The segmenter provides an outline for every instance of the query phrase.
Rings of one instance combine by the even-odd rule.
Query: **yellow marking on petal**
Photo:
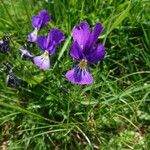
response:
[[[47,51],[45,51],[44,54],[43,54],[45,59],[47,59],[49,56],[49,52]]]
[[[79,64],[79,66],[81,69],[85,69],[87,65],[87,60],[83,59],[82,59]]]

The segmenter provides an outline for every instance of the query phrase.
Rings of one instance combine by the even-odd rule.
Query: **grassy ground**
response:
[[[2,69],[2,62],[8,61],[13,64],[16,75],[27,84],[22,85],[22,88],[16,89],[7,87],[5,82],[6,78],[6,74],[1,70],[0,75],[0,149],[5,150],[63,150],[98,150],[150,150],[150,54],[150,4],[148,0],[119,0],[109,0],[105,1],[101,0],[54,0],[49,2],[32,0],[0,0],[0,36],[2,37],[5,32],[11,34],[11,44],[13,48],[9,55],[0,54],[0,66]],[[90,66],[90,70],[96,82],[89,86],[85,86],[73,85],[66,80],[64,75],[68,69],[71,69],[73,62],[69,55],[69,50],[71,43],[70,37],[73,26],[81,22],[83,20],[87,20],[92,27],[99,21],[103,24],[105,29],[99,40],[105,44],[107,54],[104,60],[96,65]],[[39,33],[44,34],[51,27],[55,26],[64,31],[67,40],[57,50],[56,55],[51,58],[52,68],[48,71],[43,71],[39,69],[29,61],[22,60],[18,52],[18,48],[21,47],[28,33],[32,31],[31,22],[31,17],[36,14],[43,8],[47,9],[52,16],[52,22]],[[36,46],[32,49],[36,55],[40,53]]]

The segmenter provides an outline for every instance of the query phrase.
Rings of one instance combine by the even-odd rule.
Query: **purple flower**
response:
[[[19,48],[20,49],[18,49],[21,54],[22,59],[23,58],[27,58],[32,59],[34,57],[32,55],[28,50]]]
[[[89,72],[87,65],[91,63],[92,64],[94,64],[103,59],[105,55],[105,47],[100,43],[96,44],[96,42],[100,33],[103,31],[103,28],[101,24],[99,23],[96,24],[94,29],[91,33],[89,24],[85,21],[83,21],[79,26],[75,26],[72,33],[73,39],[74,41],[71,47],[70,55],[77,61],[80,63],[77,65],[72,69],[67,72],[65,76],[71,82],[75,84],[82,84],[80,85],[88,84],[92,84],[93,82],[93,78]]]
[[[41,28],[47,24],[48,24],[48,23],[51,19],[51,17],[49,16],[47,11],[45,10],[43,10],[39,12],[39,15],[35,16],[32,17],[32,25],[34,29],[35,30],[28,35],[28,40],[32,42],[36,42],[37,40],[37,36],[38,32]]]
[[[0,52],[3,53],[7,53],[11,50],[10,41],[10,36],[7,34],[5,34],[2,39],[1,41],[0,39]]]
[[[33,58],[33,62],[40,68],[46,70],[50,68],[50,60],[49,55],[53,55],[55,52],[57,45],[61,43],[64,39],[65,38],[63,33],[59,30],[55,28],[52,28],[48,34],[48,36],[39,36],[37,40],[38,45],[41,50],[45,52],[40,56],[37,56]]]

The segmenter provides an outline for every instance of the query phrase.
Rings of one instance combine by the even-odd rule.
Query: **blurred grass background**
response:
[[[98,150],[150,150],[150,53],[150,5],[149,0],[109,0],[105,1],[101,0],[50,0],[46,1],[26,0],[0,0],[0,38],[5,33],[9,33],[11,37],[12,52],[8,55],[0,53],[0,66],[2,69],[2,63],[8,61],[13,64],[16,75],[22,80],[28,83],[28,84],[19,89],[10,88],[6,86],[6,75],[2,70],[0,73],[0,149],[5,150],[49,150],[53,149],[58,150]],[[73,27],[83,20],[87,20],[93,28],[96,22],[101,22],[104,26],[104,31],[98,40],[104,43],[106,48],[107,54],[105,60],[94,66],[90,66],[90,70],[96,82],[89,86],[85,86],[73,85],[66,80],[64,76],[67,70],[71,69],[73,62],[69,55],[69,51],[71,43],[71,32]],[[29,33],[33,30],[31,24],[31,17],[44,8],[52,15],[52,22],[41,30],[39,34],[46,34],[51,27],[56,27],[64,31],[66,37],[66,41],[60,45],[56,52],[55,56],[51,57],[52,68],[48,71],[43,71],[39,69],[29,61],[22,60],[18,52],[18,48],[23,47],[23,43]],[[41,53],[35,45],[32,51],[35,55]]]

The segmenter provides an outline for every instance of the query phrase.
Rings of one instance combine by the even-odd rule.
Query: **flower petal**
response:
[[[37,29],[39,30],[40,29],[45,25],[51,20],[51,17],[49,16],[47,11],[45,10],[43,10],[39,12],[39,15],[35,16],[32,17],[32,26]]]
[[[46,45],[47,37],[45,36],[39,36],[37,39],[38,46],[42,51],[43,49],[43,51],[47,49]]]
[[[51,28],[50,33],[49,31],[48,38],[51,39],[49,40],[53,42],[53,41],[57,44],[61,43],[65,38],[63,32],[60,30],[55,28]]]
[[[95,26],[94,31],[92,33],[93,38],[93,42],[97,42],[95,41],[99,38],[98,37],[103,30],[103,27],[101,23],[97,23]]]
[[[98,38],[98,37],[103,30],[103,27],[101,23],[97,23],[95,26],[95,27],[92,33],[90,34],[86,47],[89,49],[94,45]]]
[[[4,43],[3,40],[0,40],[0,44],[3,44]]]
[[[89,53],[88,54],[87,56],[86,54],[86,58],[88,61],[89,62],[94,64],[103,59],[105,55],[105,46],[104,48],[103,44],[98,44],[96,48],[95,48]]]
[[[72,32],[73,39],[75,42],[76,40],[82,49],[85,45],[89,37],[90,33],[90,29],[89,24],[85,21],[83,21],[79,26],[75,26]]]
[[[42,69],[47,70],[50,68],[50,60],[48,55],[47,59],[44,55],[43,53],[43,55],[34,57],[33,60],[34,64],[38,66],[38,67]]]
[[[36,42],[37,40],[37,38],[38,30],[36,29],[28,35],[28,40],[31,42]]]
[[[35,28],[39,30],[41,28],[42,22],[41,18],[38,16],[33,16],[32,19],[32,24],[33,28]]]
[[[65,38],[63,32],[61,30],[54,28],[52,28],[49,33],[48,35],[46,45],[48,51],[49,49],[49,52],[51,55],[55,53],[55,50],[58,44],[60,44]]]
[[[70,55],[77,60],[79,60],[83,59],[83,55],[82,50],[76,40],[72,45],[71,48]]]
[[[71,70],[68,71],[65,76],[66,76],[66,77],[71,83],[76,84],[84,85],[88,84],[92,84],[93,82],[93,78],[89,72],[87,68],[83,70],[78,67],[80,66],[77,66],[75,67]]]
[[[28,50],[25,49],[25,50],[19,48],[20,54],[21,52],[21,57],[24,58],[32,58],[33,57]]]
[[[40,10],[39,16],[42,20],[42,22],[41,27],[42,27],[47,24],[48,24],[49,21],[51,21],[51,16],[49,16],[48,12],[46,10],[42,10],[41,12]]]
[[[4,41],[1,41],[0,46],[0,52],[2,53],[6,53],[10,51],[11,49],[10,45],[8,45],[10,44]]]

